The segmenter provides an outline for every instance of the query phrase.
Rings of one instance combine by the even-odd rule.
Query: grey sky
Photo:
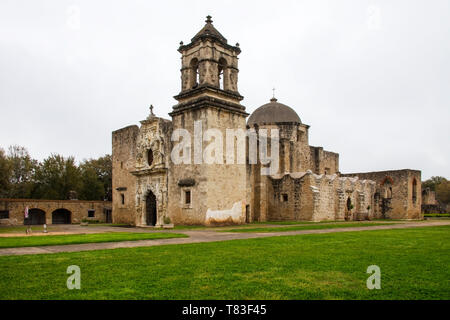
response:
[[[340,168],[343,173],[408,168],[422,170],[423,180],[435,174],[450,177],[449,159],[450,108],[450,0],[418,1],[366,1],[362,0],[344,1],[164,1],[71,1],[1,0],[0,5],[0,104],[1,110],[0,147],[17,144],[27,147],[34,158],[42,159],[53,153],[75,156],[77,160],[100,156],[111,151],[111,131],[135,123],[147,117],[149,104],[154,104],[156,115],[170,118],[167,114],[176,102],[172,97],[180,91],[180,56],[177,50],[180,41],[187,43],[203,27],[206,14],[212,15],[215,27],[233,44],[239,42],[241,47],[239,85],[247,111],[251,112],[270,99],[274,86],[279,101],[294,108],[304,123],[310,124],[310,143],[340,153]]]

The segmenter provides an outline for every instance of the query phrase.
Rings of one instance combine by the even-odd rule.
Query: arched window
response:
[[[193,58],[190,63],[190,74],[191,78],[190,80],[191,88],[195,88],[198,86],[199,82],[199,74],[198,69],[199,63],[197,58]]]
[[[381,185],[382,185],[384,192],[383,198],[392,199],[392,190],[393,180],[391,177],[387,176],[386,176],[383,181]]]
[[[147,152],[147,157],[148,165],[151,166],[153,162],[153,153],[152,149],[149,149]]]
[[[413,203],[416,203],[417,199],[417,182],[415,178],[414,177],[412,184],[412,199]]]
[[[225,71],[227,67],[227,62],[224,58],[220,58],[219,61],[218,71],[219,87],[220,89],[225,90]]]

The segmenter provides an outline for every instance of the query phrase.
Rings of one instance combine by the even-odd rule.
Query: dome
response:
[[[261,125],[263,124],[284,123],[296,123],[300,124],[301,122],[300,118],[294,110],[288,106],[277,102],[277,99],[273,98],[269,101],[271,102],[260,107],[253,112],[250,116],[247,123],[250,127],[255,124]]]

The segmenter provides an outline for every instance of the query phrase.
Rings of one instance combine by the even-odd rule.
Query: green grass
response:
[[[0,257],[0,299],[450,299],[450,226],[405,229],[273,237],[231,241],[95,251],[71,253]],[[67,290],[66,283],[68,275],[66,271],[69,265],[78,265],[81,269],[81,290]],[[375,264],[381,268],[381,290],[367,290],[367,267]]]
[[[292,226],[282,227],[265,227],[249,228],[231,229],[219,230],[222,232],[260,232],[264,233],[271,232],[282,232],[304,230],[331,229],[340,228],[351,228],[372,226],[387,225],[391,225],[395,223],[371,223],[365,222],[367,223],[350,223],[352,224],[345,223],[329,224],[307,225]]]
[[[187,237],[186,235],[173,233],[155,233],[114,232],[110,233],[79,234],[71,235],[59,235],[37,236],[13,237],[6,237],[0,238],[0,248],[24,247],[37,246],[62,245],[75,244],[109,242],[128,241],[142,240],[163,239],[170,238]]]
[[[436,214],[424,214],[424,217],[450,217],[450,213],[440,214],[434,213]]]
[[[265,221],[263,222],[253,222],[249,225],[253,224],[258,225],[268,225],[266,224],[275,225],[290,225],[309,224],[318,224],[331,223],[335,223],[338,221],[321,221],[317,222],[309,221]]]

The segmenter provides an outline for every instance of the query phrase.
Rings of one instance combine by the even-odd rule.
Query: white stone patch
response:
[[[244,201],[239,201],[234,203],[232,208],[227,210],[214,210],[208,209],[206,215],[206,223],[217,222],[225,222],[242,223],[244,216],[243,214],[245,206]]]

